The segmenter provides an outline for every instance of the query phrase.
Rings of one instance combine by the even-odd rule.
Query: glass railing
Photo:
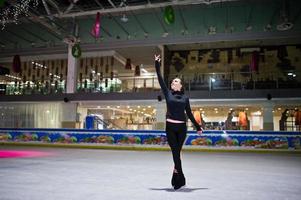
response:
[[[30,82],[24,83],[20,82],[14,83],[15,82],[10,83],[6,83],[5,86],[5,95],[25,95],[42,94],[46,95],[51,94],[61,93],[65,93],[65,82],[63,81],[64,82],[48,83],[50,82],[40,83],[42,82],[36,83]],[[0,93],[0,94],[4,94],[4,93]]]
[[[78,82],[77,87],[77,92],[103,93],[118,92],[136,92],[151,91],[160,90],[160,87],[156,76],[140,77],[135,77],[119,76],[121,77],[110,79],[112,78],[104,78],[100,81],[101,80],[97,80],[91,81],[87,79],[83,81]]]
[[[281,73],[274,73],[270,72],[263,74],[259,74],[252,72],[230,73],[208,73],[196,74],[192,76],[180,76],[184,85],[186,91],[205,90],[205,91],[220,90],[243,90],[266,89],[280,89],[301,88],[301,71],[288,71]],[[137,77],[129,76],[119,76],[112,79],[109,77],[104,77],[103,79],[93,80],[85,79],[77,83],[77,93],[96,93],[127,92],[138,92],[159,91],[160,87],[156,76],[152,75],[145,77],[141,76]],[[64,80],[54,82],[46,81],[42,83],[38,81],[34,83],[30,82],[23,83],[21,82],[4,82],[0,83],[0,95],[21,95],[44,94],[46,95],[51,94],[66,93],[66,83]],[[170,75],[171,78],[176,76]]]
[[[202,90],[212,91],[213,90],[243,90],[266,89],[280,89],[301,88],[301,72],[289,72],[282,73],[271,73],[259,74],[252,72],[230,73],[210,73],[196,74],[193,76],[182,76],[180,77],[184,83],[185,88],[187,91]]]

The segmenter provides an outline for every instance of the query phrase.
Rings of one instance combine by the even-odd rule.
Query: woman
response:
[[[173,157],[174,164],[174,168],[171,183],[175,190],[179,189],[186,184],[185,177],[183,173],[180,156],[180,153],[187,134],[186,118],[185,111],[189,118],[196,128],[198,134],[202,134],[202,130],[199,124],[197,123],[192,114],[188,97],[184,93],[184,89],[179,78],[173,79],[170,90],[168,89],[163,80],[160,70],[160,62],[161,60],[160,55],[155,55],[155,66],[158,78],[159,83],[166,100],[167,105],[166,122],[166,132],[168,143],[171,148]]]

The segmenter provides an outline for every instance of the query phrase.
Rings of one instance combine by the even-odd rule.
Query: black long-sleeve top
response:
[[[202,129],[200,126],[196,121],[192,113],[190,105],[189,99],[186,95],[179,91],[177,91],[169,90],[166,85],[162,77],[160,69],[160,62],[156,61],[155,62],[155,66],[158,79],[161,88],[166,100],[167,108],[166,118],[182,121],[186,121],[186,116],[184,112],[185,110],[188,117],[194,125],[198,131]]]

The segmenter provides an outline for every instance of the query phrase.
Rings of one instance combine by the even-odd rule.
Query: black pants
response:
[[[186,123],[176,123],[166,122],[166,132],[168,143],[171,148],[173,157],[174,165],[175,163],[175,168],[179,173],[183,173],[182,168],[180,156],[180,153],[186,137],[187,133],[187,128]]]

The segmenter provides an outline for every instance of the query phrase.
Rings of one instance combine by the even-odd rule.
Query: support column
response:
[[[158,130],[165,130],[166,113],[165,102],[158,102],[156,106],[155,105],[156,109],[156,123],[154,125],[153,129]]]
[[[263,106],[263,130],[274,130],[273,117],[273,109],[274,105],[271,103],[264,103]]]
[[[162,100],[157,103],[155,107],[156,107],[156,123],[154,125],[153,129],[158,130],[165,130],[166,112],[166,102],[165,104],[163,93],[160,94]],[[160,51],[161,57],[161,66],[160,70],[164,80],[164,47],[163,45],[159,45],[158,48],[159,48],[161,52]]]
[[[165,60],[165,55],[164,46],[163,45],[159,45],[158,48],[160,49],[161,53],[161,66],[160,70],[163,78],[165,80],[164,74]]]
[[[79,119],[77,112],[77,103],[73,103],[69,102],[67,103],[63,103],[62,106],[62,128],[80,128],[80,123],[78,117]]]
[[[77,69],[78,61],[74,56],[73,58],[72,51],[72,46],[70,43],[68,46],[68,65],[67,78],[67,82],[66,93],[74,93],[76,92],[77,84]]]
[[[79,106],[77,110],[78,113],[77,114],[78,120],[80,124],[80,128],[84,128],[85,126],[85,121],[86,117],[88,114],[88,109],[83,107],[81,107]]]

